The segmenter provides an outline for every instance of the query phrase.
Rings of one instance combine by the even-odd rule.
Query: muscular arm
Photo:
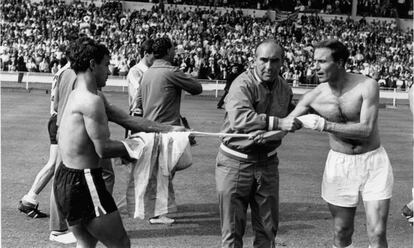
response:
[[[361,90],[362,97],[362,101],[360,113],[360,118],[359,122],[355,123],[338,123],[327,121],[325,125],[324,131],[332,133],[337,136],[345,138],[356,139],[365,139],[370,137],[375,128],[376,123],[378,114],[379,96],[379,88],[377,82],[374,80],[368,79],[364,84]]]
[[[131,130],[135,132],[158,132],[179,131],[176,127],[162,124],[145,119],[146,118],[131,116],[129,115],[121,109],[112,104],[108,102],[105,96],[100,91],[99,94],[103,100],[105,106],[105,110],[109,121],[116,123],[121,126],[127,129]]]
[[[104,103],[100,97],[93,97],[87,103],[82,111],[86,131],[88,135],[92,141],[96,152],[100,158],[108,158],[125,156],[129,155],[124,145],[119,141],[109,140],[109,134],[108,121],[106,116]]]
[[[288,117],[292,117],[292,118],[300,116],[307,113],[310,109],[312,103],[320,93],[320,85],[312,90],[304,94],[303,96],[294,109],[288,116]]]

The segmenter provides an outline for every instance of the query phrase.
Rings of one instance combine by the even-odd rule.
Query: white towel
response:
[[[131,164],[131,174],[130,183],[127,189],[127,207],[129,214],[135,218],[140,218],[142,219],[169,213],[176,211],[176,205],[172,182],[172,177],[175,171],[185,167],[186,168],[191,165],[192,159],[188,137],[189,132],[173,132],[169,133],[138,133],[133,135],[124,142],[131,157],[138,159]]]

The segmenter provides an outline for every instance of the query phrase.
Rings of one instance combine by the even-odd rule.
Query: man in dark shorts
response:
[[[77,85],[70,95],[62,117],[61,125],[59,127],[59,147],[63,163],[58,168],[55,175],[54,188],[55,195],[58,206],[68,222],[69,228],[74,234],[78,241],[78,247],[94,247],[98,240],[108,247],[130,247],[130,242],[122,223],[121,218],[112,197],[106,188],[102,176],[102,169],[99,164],[100,159],[105,158],[128,156],[128,152],[122,142],[109,139],[108,119],[129,128],[128,123],[132,119],[122,114],[112,105],[108,103],[102,94],[98,92],[98,88],[105,86],[109,71],[109,51],[105,46],[87,38],[83,38],[77,41],[71,52],[71,66],[77,75]],[[139,119],[141,123],[132,129],[136,129],[140,125],[144,130],[157,129],[157,124]],[[166,130],[175,131],[171,126],[165,126]]]

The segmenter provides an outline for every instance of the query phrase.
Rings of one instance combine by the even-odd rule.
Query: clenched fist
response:
[[[307,114],[309,115],[304,115],[296,118],[303,124],[303,127],[311,129],[320,131],[321,132],[324,130],[326,121],[323,117],[313,114]]]
[[[279,119],[278,124],[278,129],[285,131],[293,132],[294,131],[301,128],[302,126],[301,122],[296,118],[288,117],[284,118]]]

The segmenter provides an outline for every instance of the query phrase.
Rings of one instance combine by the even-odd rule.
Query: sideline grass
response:
[[[2,174],[2,247],[8,248],[21,247],[74,247],[74,245],[62,245],[48,241],[48,219],[32,220],[17,211],[17,202],[30,187],[36,174],[48,160],[49,142],[46,126],[49,114],[49,96],[43,91],[31,91],[3,90],[1,94]],[[332,235],[330,213],[319,195],[324,161],[328,150],[327,135],[305,130],[301,130],[286,137],[279,151],[280,165],[280,226],[277,238],[278,247],[307,248],[331,247]],[[132,247],[168,247],[172,248],[195,247],[220,247],[220,227],[214,177],[215,158],[219,142],[217,138],[199,137],[197,146],[192,149],[194,160],[193,166],[177,174],[174,183],[179,212],[171,216],[177,217],[177,223],[171,226],[149,225],[146,221],[136,220],[123,216],[124,224],[131,239]],[[400,208],[410,199],[412,180],[412,119],[407,108],[398,109],[380,109],[379,120],[382,143],[388,152],[394,168],[395,183],[388,224],[388,238],[390,247],[407,248],[412,246],[411,228],[400,215]],[[189,121],[191,126],[197,131],[216,132],[220,130],[224,111],[216,109],[216,101],[200,97],[186,97],[183,102],[182,113]],[[356,247],[368,247],[363,206],[358,206],[355,226],[354,243]],[[125,187],[122,183],[125,179],[122,168],[116,166],[115,200],[119,199]],[[128,96],[124,93],[105,93],[110,101],[126,109]],[[40,195],[40,208],[48,213],[50,183]],[[244,241],[246,247],[252,247],[252,228],[248,222]],[[123,129],[111,123],[112,138],[119,139],[124,135]]]

